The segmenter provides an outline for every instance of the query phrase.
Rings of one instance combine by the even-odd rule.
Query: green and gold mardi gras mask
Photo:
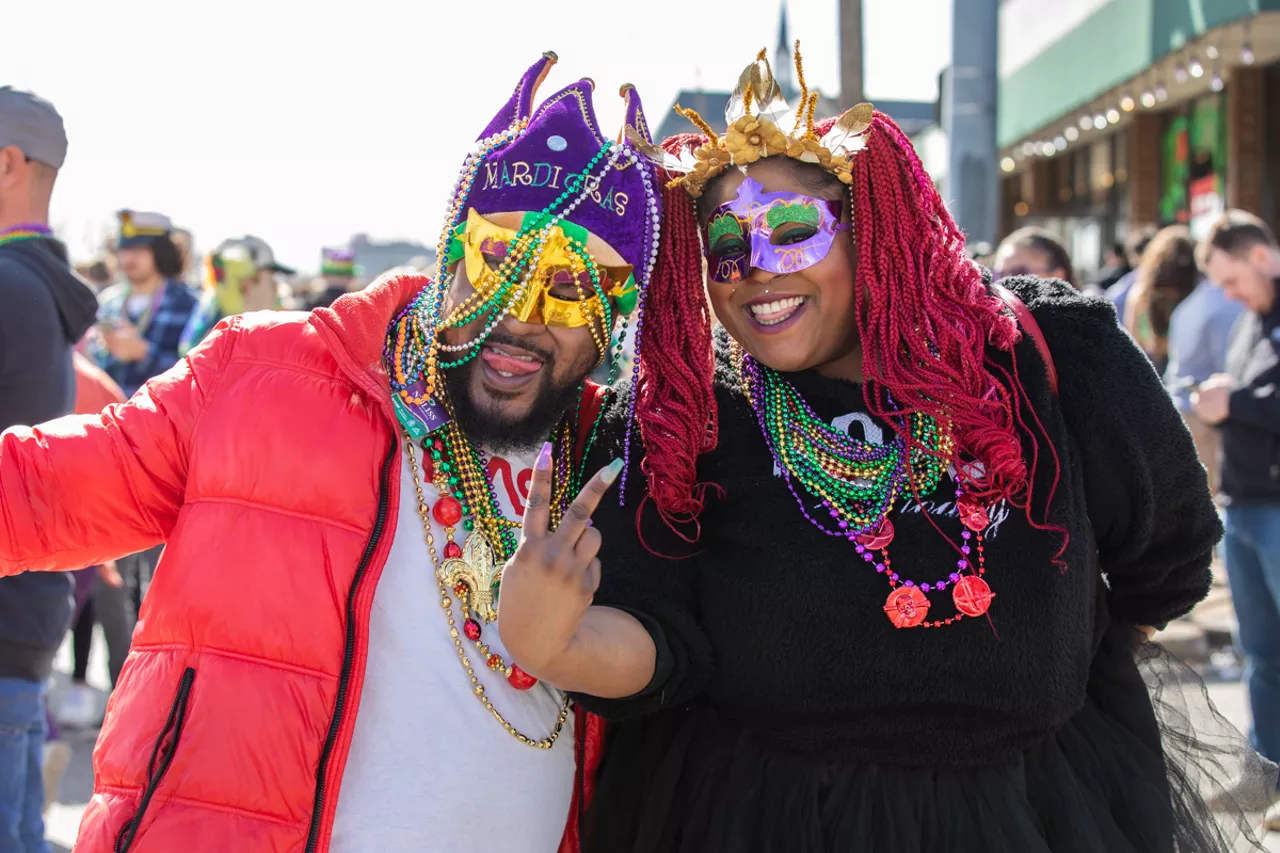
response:
[[[496,225],[470,208],[466,222],[456,229],[449,248],[448,265],[462,261],[475,294],[467,303],[506,304],[506,312],[520,321],[569,328],[595,324],[606,316],[602,300],[613,299],[618,311],[626,316],[635,308],[638,293],[631,266],[610,267],[596,263],[586,248],[588,231],[563,219],[552,229],[537,228],[540,213],[525,214],[523,233]],[[543,245],[531,273],[528,268],[529,258],[539,239]],[[445,324],[453,325],[467,313],[456,311]]]

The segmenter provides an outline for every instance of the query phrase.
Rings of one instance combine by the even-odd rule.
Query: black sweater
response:
[[[608,499],[594,518],[603,535],[603,580],[595,601],[648,616],[667,663],[648,692],[624,701],[583,700],[587,708],[616,719],[682,705],[706,706],[784,749],[842,759],[912,765],[973,766],[1002,760],[1040,740],[1083,706],[1090,663],[1110,617],[1134,624],[1160,624],[1187,612],[1208,592],[1211,552],[1222,531],[1189,435],[1146,357],[1116,325],[1110,304],[1080,296],[1062,284],[1032,280],[1006,281],[1027,303],[1043,328],[1061,377],[1060,398],[1053,398],[1033,342],[1025,338],[1015,349],[1017,372],[1056,449],[1063,468],[1049,519],[1069,533],[1065,574],[1050,564],[1061,537],[1032,527],[1022,511],[1001,505],[987,539],[987,579],[996,596],[988,615],[936,629],[895,629],[882,611],[891,588],[846,542],[823,534],[805,520],[774,466],[755,416],[737,387],[723,330],[717,334],[716,393],[719,409],[719,444],[700,461],[699,478],[722,486],[725,498],[709,501],[701,520],[700,552],[684,560],[658,559],[637,541],[635,512],[645,483],[633,455],[626,508]],[[896,534],[889,554],[902,577],[931,582],[954,570],[961,527],[953,509],[954,484],[946,477],[925,503],[950,541],[942,538],[919,512],[893,511]],[[889,428],[867,416],[861,387],[806,372],[789,377],[820,417],[845,424],[873,441],[876,427],[889,437]],[[682,549],[647,502],[641,523],[646,543],[668,555]],[[1041,520],[1052,471],[1042,447],[1033,515]],[[929,620],[954,615],[949,593],[934,593]],[[604,435],[617,435],[625,412],[610,410]],[[602,461],[619,451],[607,442],[596,451]]]

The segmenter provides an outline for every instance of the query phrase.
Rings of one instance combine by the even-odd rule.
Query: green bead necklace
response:
[[[883,610],[895,628],[939,627],[986,613],[994,596],[985,580],[985,532],[991,521],[986,507],[968,497],[960,484],[956,489],[956,508],[962,524],[960,558],[942,579],[923,583],[903,578],[893,569],[888,550],[895,533],[889,515],[897,501],[909,492],[918,498],[937,489],[948,466],[956,460],[956,445],[950,429],[923,413],[906,413],[910,441],[899,434],[888,444],[875,445],[855,439],[818,418],[800,394],[783,376],[757,362],[735,345],[734,356],[738,375],[774,460],[806,520],[827,535],[849,540],[859,557],[887,579],[891,590]],[[949,590],[957,613],[949,618],[925,621],[931,605],[927,593]],[[797,485],[808,495],[819,498],[829,520],[815,518]]]

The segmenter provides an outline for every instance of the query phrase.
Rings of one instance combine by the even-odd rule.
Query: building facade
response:
[[[1098,268],[1105,245],[1121,241],[1132,226],[1184,223],[1199,237],[1222,209],[1239,206],[1277,226],[1280,215],[1280,0],[1007,0],[1000,7],[999,78],[997,140],[1001,155],[1000,228],[1002,235],[1024,225],[1043,225],[1061,234],[1085,275]]]
[[[398,267],[407,266],[423,269],[434,269],[436,251],[419,242],[404,240],[381,241],[373,239],[365,234],[356,234],[348,241],[348,245],[355,254],[357,277],[364,281],[370,281],[385,272]]]

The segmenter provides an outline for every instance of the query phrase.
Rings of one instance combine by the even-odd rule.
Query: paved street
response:
[[[1223,684],[1210,684],[1209,690],[1215,705],[1233,724],[1242,729],[1247,726],[1250,716],[1246,691],[1241,683],[1227,683]],[[1265,841],[1267,850],[1280,853],[1280,833],[1273,833],[1268,835]]]
[[[47,839],[54,845],[55,853],[64,853],[72,848],[81,816],[92,794],[93,783],[92,753],[98,729],[77,730],[64,728],[62,734],[72,749],[72,759],[60,787],[60,796],[46,816]],[[104,709],[110,683],[106,659],[106,645],[100,629],[96,629],[88,679],[98,696],[100,709]],[[56,662],[58,682],[50,696],[56,710],[59,697],[70,683],[69,674],[72,669],[72,658],[69,636],[60,651]]]

